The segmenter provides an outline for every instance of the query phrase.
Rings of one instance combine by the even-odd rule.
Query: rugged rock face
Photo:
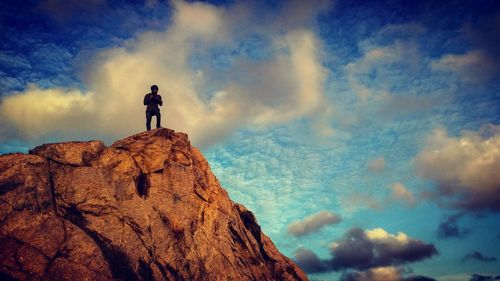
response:
[[[46,144],[31,150],[29,155],[17,153],[0,155],[0,279],[41,280],[307,280],[306,275],[291,260],[279,253],[269,238],[262,233],[253,214],[243,206],[232,202],[211,171],[207,162],[199,151],[190,144],[187,135],[167,129],[157,129],[123,139],[108,147],[99,141]]]

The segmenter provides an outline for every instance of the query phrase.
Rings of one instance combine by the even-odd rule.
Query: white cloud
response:
[[[364,209],[369,208],[376,211],[380,211],[384,209],[385,204],[384,200],[380,198],[373,194],[370,194],[358,192],[350,192],[352,193],[341,194],[339,202],[342,209],[343,216],[349,215],[351,216],[355,213],[359,211]]]
[[[367,238],[373,241],[377,241],[378,243],[393,244],[398,244],[402,245],[407,244],[409,240],[407,235],[401,232],[399,232],[395,235],[389,233],[383,229],[381,228],[374,228],[376,229],[369,230],[365,230],[365,235],[366,233]]]
[[[417,203],[415,196],[404,184],[397,182],[388,186],[389,193],[380,194],[360,193],[349,193],[341,196],[340,205],[342,207],[344,215],[353,213],[360,210],[368,208],[376,211],[380,211],[391,204],[402,202],[408,207],[414,207]]]
[[[299,221],[295,221],[288,226],[288,232],[295,236],[300,236],[308,234],[319,230],[327,225],[339,223],[342,219],[337,215],[327,211],[322,211],[307,217],[303,220]]]
[[[80,124],[81,119],[85,118],[92,112],[95,107],[95,101],[92,93],[86,93],[84,94],[77,90],[70,90],[59,88],[43,90],[32,84],[31,83],[22,95],[8,96],[1,101],[0,106],[0,115],[4,121],[9,123],[23,133],[23,137],[30,138],[40,136],[44,136],[50,131],[55,133],[63,131],[74,134],[78,134],[78,130],[82,127],[87,130],[91,130],[91,125],[87,123]],[[51,127],[51,131],[46,129]]]
[[[408,188],[403,184],[398,182],[391,185],[392,197],[393,200],[399,201],[403,201],[410,207],[411,207],[415,206],[416,202],[416,200],[412,192],[408,190]]]
[[[241,4],[226,8],[198,2],[173,1],[174,11],[171,25],[163,32],[146,32],[139,35],[124,46],[108,49],[97,55],[86,70],[86,84],[88,91],[84,92],[74,89],[40,89],[35,86],[4,98],[0,107],[0,115],[10,122],[5,127],[14,126],[25,139],[39,141],[48,135],[71,135],[76,131],[84,135],[110,139],[124,136],[143,130],[145,120],[142,99],[153,83],[158,85],[165,104],[162,110],[162,124],[176,130],[187,132],[195,145],[207,146],[222,139],[238,127],[249,124],[267,126],[306,116],[314,117],[321,122],[321,111],[326,108],[323,87],[328,72],[322,65],[321,43],[305,18],[297,18],[288,25],[281,25],[279,30],[274,27],[280,18],[258,24],[252,21],[254,15],[243,9]],[[246,54],[232,55],[225,69],[216,69],[210,66],[213,48],[235,48],[249,37],[257,35],[268,39],[269,56],[264,59],[253,59]],[[201,67],[194,66],[192,59],[201,56],[210,63]],[[52,110],[53,105],[66,104],[65,110]],[[314,17],[320,9],[311,7],[309,15]],[[322,123],[322,132],[329,132]]]
[[[498,203],[500,199],[500,158],[500,126],[494,125],[487,125],[477,132],[473,131],[463,131],[460,137],[449,136],[445,129],[437,129],[428,137],[426,146],[416,157],[414,161],[419,174],[434,181],[437,186],[437,193],[443,199],[449,199],[453,207],[476,211],[487,210],[500,211],[500,207]]]
[[[410,41],[407,42],[396,40],[392,45],[381,46],[362,43],[361,46],[364,50],[363,56],[356,60],[346,65],[345,69],[346,71],[348,83],[352,91],[357,95],[361,102],[376,101],[384,100],[390,97],[388,85],[393,83],[398,80],[399,76],[403,75],[400,70],[401,67],[405,67],[407,72],[418,64],[420,57],[416,44]]]
[[[432,70],[442,72],[448,72],[457,74],[463,81],[477,83],[486,81],[496,75],[498,70],[498,64],[491,58],[481,51],[474,50],[463,54],[449,54],[445,55],[439,59],[434,61],[430,65]]]

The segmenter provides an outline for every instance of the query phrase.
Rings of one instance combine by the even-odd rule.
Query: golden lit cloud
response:
[[[5,98],[0,108],[0,113],[25,139],[40,140],[49,135],[74,135],[75,131],[95,138],[106,137],[111,139],[126,136],[145,129],[144,108],[141,101],[152,84],[157,84],[164,101],[162,112],[162,124],[175,130],[187,132],[194,144],[205,147],[222,139],[238,127],[249,124],[264,126],[285,122],[298,117],[318,115],[325,107],[323,87],[327,72],[321,63],[321,42],[313,31],[295,24],[275,32],[250,26],[250,20],[240,22],[225,8],[199,2],[173,1],[174,11],[171,24],[165,31],[147,32],[138,35],[123,46],[108,49],[98,54],[85,70],[87,93],[74,89],[40,89],[34,86]],[[272,55],[264,60],[253,60],[244,56],[234,58],[225,73],[241,73],[244,79],[233,79],[223,82],[213,80],[225,75],[221,70],[205,67],[200,68],[192,65],[193,55],[210,56],[210,48],[225,46],[245,39],[247,30],[249,35],[259,31],[261,36],[271,39],[269,45]],[[328,131],[323,125],[322,131]]]
[[[473,131],[463,131],[461,136],[455,137],[451,136],[443,129],[437,129],[428,137],[426,147],[415,157],[415,163],[419,174],[434,181],[437,186],[437,192],[441,198],[451,199],[452,206],[476,211],[485,210],[499,211],[500,189],[500,147],[500,126],[494,125],[487,125],[477,132]]]

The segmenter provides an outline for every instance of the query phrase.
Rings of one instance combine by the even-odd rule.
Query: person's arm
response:
[[[145,104],[143,105],[148,105],[150,102],[150,95],[148,94],[146,95],[145,95],[143,103]]]
[[[158,95],[158,103],[161,107],[163,104],[162,99],[160,95]]]

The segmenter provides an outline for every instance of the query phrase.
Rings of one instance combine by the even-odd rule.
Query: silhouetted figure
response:
[[[146,105],[147,106],[146,111],[146,126],[148,131],[151,130],[151,122],[152,116],[156,116],[156,128],[160,128],[161,126],[161,116],[159,106],[162,106],[163,103],[160,95],[157,94],[158,90],[158,86],[152,84],[151,89],[151,93],[146,94],[144,98],[144,105]]]

